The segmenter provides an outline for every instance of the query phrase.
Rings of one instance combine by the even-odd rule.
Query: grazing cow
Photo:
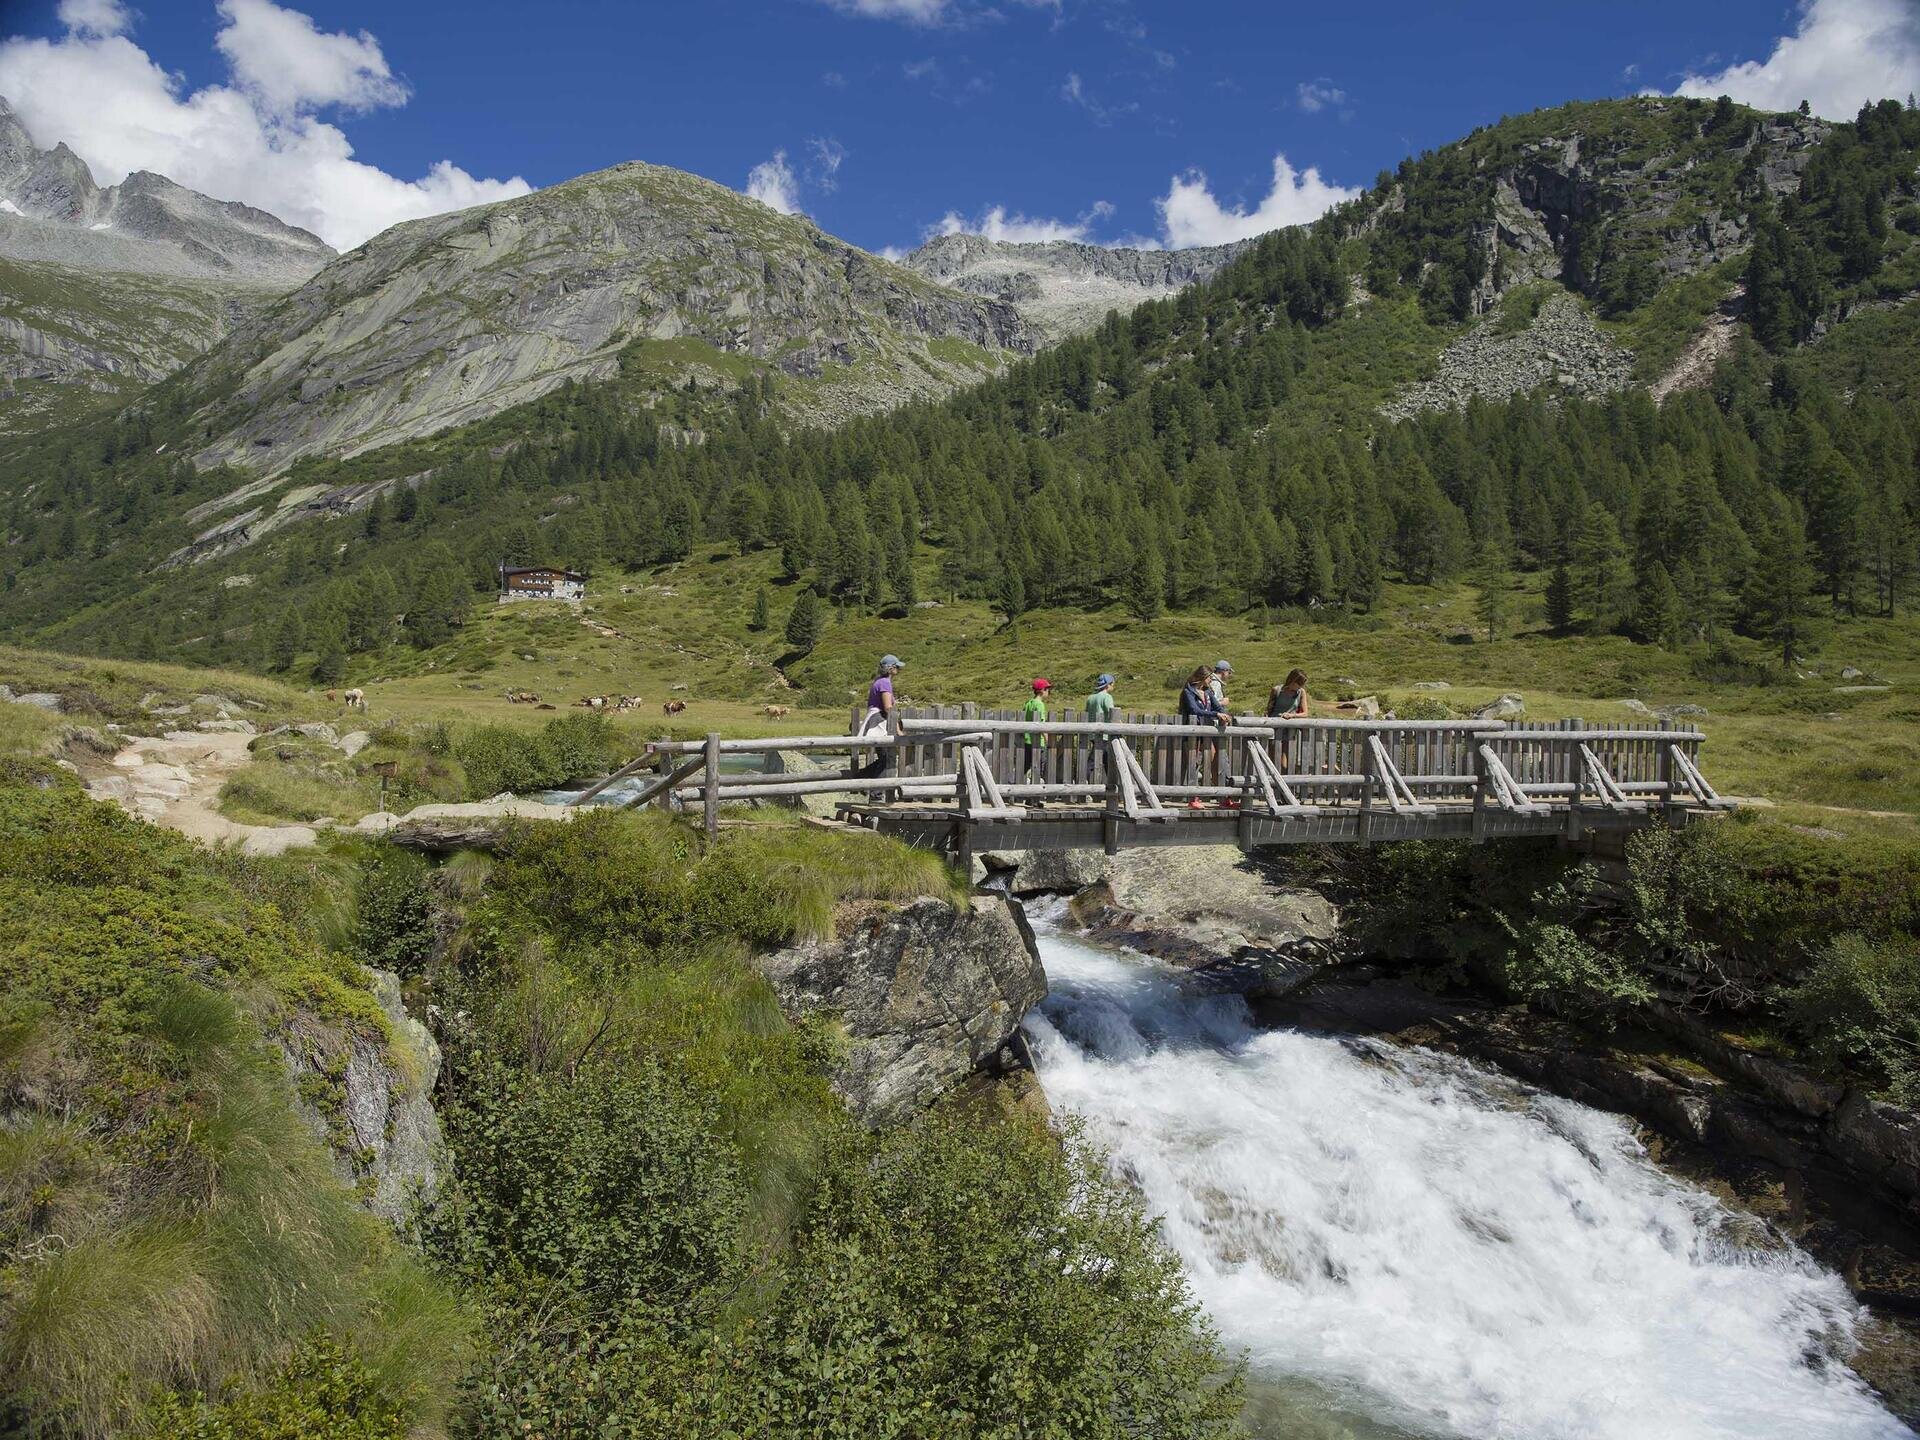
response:
[[[673,699],[663,703],[662,709],[665,716],[670,717],[680,714],[687,708],[687,702],[677,699]]]
[[[330,703],[337,703],[339,698],[338,690],[333,689],[329,689],[325,691],[325,698]]]
[[[366,710],[366,703],[365,692],[359,687],[346,690],[342,697],[347,707],[351,709]]]
[[[790,707],[782,705],[767,705],[764,712],[767,718],[787,718],[791,713]]]

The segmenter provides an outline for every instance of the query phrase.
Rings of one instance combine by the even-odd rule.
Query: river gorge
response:
[[[1225,1342],[1249,1359],[1249,1424],[1258,1436],[1343,1440],[1447,1436],[1582,1440],[1798,1440],[1804,1437],[1898,1437],[1913,1434],[1846,1365],[1866,1316],[1841,1279],[1758,1220],[1656,1167],[1628,1121],[1545,1093],[1465,1059],[1391,1041],[1258,1027],[1245,1001],[1127,949],[1098,945],[1072,932],[1062,902],[1036,902],[1032,918],[1051,993],[1024,1027],[1035,1067],[1055,1113],[1076,1117],[1155,1214]]]

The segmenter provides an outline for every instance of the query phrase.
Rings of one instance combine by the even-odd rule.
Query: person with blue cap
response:
[[[1113,720],[1116,706],[1112,691],[1116,677],[1108,672],[1098,675],[1095,688],[1085,702],[1086,719],[1091,722],[1109,722]]]

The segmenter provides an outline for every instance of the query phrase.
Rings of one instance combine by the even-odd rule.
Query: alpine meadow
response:
[[[770,0],[667,15],[558,5],[566,46],[505,14],[216,0],[194,19],[63,0],[0,18],[0,1436],[285,1440],[675,1437],[1688,1440],[1911,1436],[1920,1424],[1920,120],[1920,11],[1911,0],[1807,0],[1771,18],[1628,4],[1601,35],[1517,12],[1480,40],[1415,6],[1372,18],[1182,15],[1142,0]]]

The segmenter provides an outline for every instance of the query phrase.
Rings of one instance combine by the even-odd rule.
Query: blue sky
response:
[[[130,168],[154,168],[222,197],[248,199],[346,245],[405,215],[488,199],[637,157],[691,170],[807,213],[829,230],[872,249],[909,247],[942,225],[1010,235],[1200,244],[1307,217],[1408,154],[1452,140],[1499,116],[1571,99],[1690,87],[1850,115],[1865,91],[1920,87],[1920,0],[1811,0],[1811,4],[1614,0],[1607,4],[1162,4],[1131,0],[714,0],[690,4],[479,0],[147,0],[0,0],[0,84],[42,144],[67,138],[108,182]]]

